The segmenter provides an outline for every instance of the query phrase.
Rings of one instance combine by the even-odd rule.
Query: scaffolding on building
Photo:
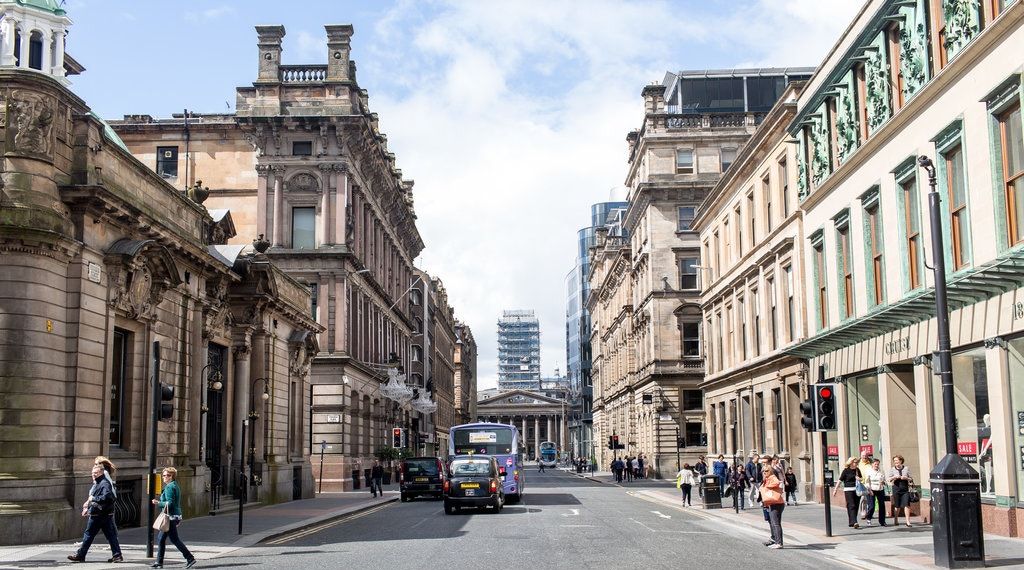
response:
[[[533,310],[505,310],[498,322],[498,387],[500,391],[520,389],[535,390],[539,389],[541,372],[540,357],[540,335],[539,322]]]

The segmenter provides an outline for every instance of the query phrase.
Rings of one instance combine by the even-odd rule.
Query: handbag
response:
[[[734,489],[732,485],[728,484],[725,489],[723,494],[724,495],[722,496],[727,498],[732,496]]]
[[[921,499],[921,493],[919,487],[913,486],[910,490],[908,494],[909,502],[912,503],[919,503]]]
[[[855,492],[858,497],[862,497],[868,494],[865,486],[858,480],[856,483]]]
[[[168,507],[166,503],[161,513],[157,516],[153,525],[153,529],[162,532],[167,532],[170,530],[171,522],[170,516],[168,514]]]

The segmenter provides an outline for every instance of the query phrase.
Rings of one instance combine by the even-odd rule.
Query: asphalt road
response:
[[[798,548],[767,550],[761,542],[768,537],[742,533],[680,510],[650,502],[630,494],[629,489],[593,482],[551,469],[546,473],[528,472],[526,499],[519,505],[507,505],[500,514],[471,510],[445,516],[441,502],[423,498],[409,503],[393,503],[226,556],[201,562],[201,568],[224,568],[253,564],[268,568],[349,568],[394,569],[414,568],[477,569],[495,566],[529,568],[703,568],[725,568],[769,565],[774,568],[842,568],[815,551]]]

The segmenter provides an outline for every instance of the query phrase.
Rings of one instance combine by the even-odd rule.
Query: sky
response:
[[[497,366],[496,323],[503,309],[535,309],[541,322],[543,376],[565,371],[565,277],[574,264],[577,231],[589,223],[589,205],[607,200],[623,183],[627,172],[625,134],[643,124],[642,86],[662,80],[666,71],[771,66],[817,66],[862,5],[861,0],[498,1],[486,0],[313,1],[193,1],[68,0],[64,6],[73,21],[66,50],[87,69],[71,86],[99,115],[112,120],[131,113],[165,117],[186,109],[202,113],[234,111],[235,87],[251,85],[257,70],[255,25],[280,24],[286,26],[282,64],[326,63],[325,24],[353,24],[352,53],[360,86],[368,90],[370,109],[380,115],[380,127],[406,179],[413,179],[417,225],[427,247],[415,263],[443,281],[457,317],[471,327],[479,348],[478,387],[495,387]]]

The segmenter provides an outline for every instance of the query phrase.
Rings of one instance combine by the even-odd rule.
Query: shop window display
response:
[[[846,382],[848,435],[848,448],[850,455],[859,456],[862,450],[868,450],[875,458],[882,458],[880,420],[879,392],[877,375],[850,379]]]
[[[1017,497],[1024,497],[1024,338],[1009,340],[1008,347],[1009,378],[1011,397],[1011,411],[1010,424],[1014,434],[1014,448],[1018,450],[1016,458]]]
[[[981,480],[981,493],[983,497],[995,498],[993,459],[993,447],[1000,444],[991,428],[987,370],[984,348],[979,348],[953,353],[952,358],[953,382],[956,420],[955,427],[958,454],[980,473]],[[945,442],[941,387],[938,377],[932,382],[935,443],[934,455],[936,462],[945,455]]]

